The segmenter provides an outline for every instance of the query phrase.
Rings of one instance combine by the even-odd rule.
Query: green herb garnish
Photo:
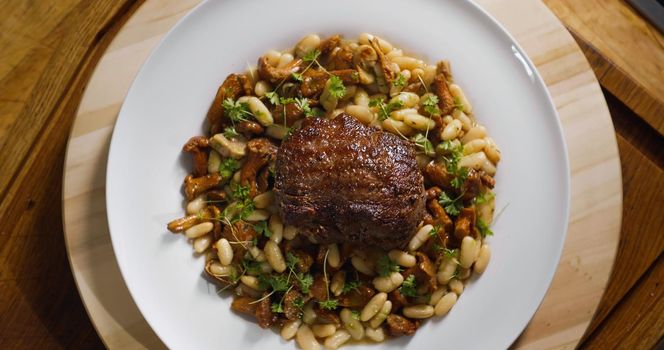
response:
[[[439,100],[437,96],[433,95],[427,95],[421,102],[424,110],[432,116],[438,116],[442,113],[441,112],[438,106]]]
[[[378,107],[378,121],[382,121],[386,120],[391,112],[400,108],[403,106],[403,102],[400,100],[395,100],[394,102],[390,102],[386,104],[382,98],[375,98],[370,100],[369,107]]]
[[[390,259],[387,255],[382,255],[379,259],[377,263],[377,268],[379,275],[384,277],[389,275],[393,272],[400,272],[401,268],[398,264]]]
[[[480,218],[478,218],[476,224],[477,227],[482,237],[490,236],[493,235],[493,231],[490,229],[489,225]]]
[[[460,210],[464,207],[460,200],[461,196],[457,197],[458,198],[453,199],[448,196],[446,192],[442,191],[439,197],[438,201],[447,213],[451,216],[459,216]]]
[[[416,297],[417,295],[417,284],[415,278],[415,276],[411,274],[404,281],[399,289],[400,293],[405,296],[412,297]]]

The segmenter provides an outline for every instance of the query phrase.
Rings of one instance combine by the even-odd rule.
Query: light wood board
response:
[[[513,347],[520,348],[572,348],[577,344],[590,321],[605,288],[612,266],[619,238],[622,206],[622,192],[619,157],[610,116],[597,81],[583,54],[565,28],[541,2],[532,0],[480,0],[476,1],[506,27],[528,54],[545,80],[559,113],[568,147],[572,179],[572,195],[570,224],[561,260],[550,289],[537,312]],[[82,99],[70,137],[65,167],[63,200],[65,233],[69,256],[79,291],[98,333],[109,348],[156,348],[164,346],[143,318],[132,300],[120,274],[111,245],[106,218],[104,192],[107,154],[114,123],[128,89],[143,62],[165,33],[199,1],[147,0],[119,32],[98,64]]]

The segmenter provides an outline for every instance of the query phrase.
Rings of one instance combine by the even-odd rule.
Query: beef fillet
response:
[[[422,175],[417,165],[413,146],[396,135],[363,125],[351,116],[342,114],[331,120],[316,118],[306,119],[302,126],[283,142],[277,153],[276,168],[275,194],[284,223],[298,227],[301,233],[318,243],[334,243],[349,242],[365,246],[375,245],[387,250],[405,245],[414,233],[425,212],[425,193]]]

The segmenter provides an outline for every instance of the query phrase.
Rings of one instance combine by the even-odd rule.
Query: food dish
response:
[[[475,119],[471,104],[455,81],[448,61],[430,65],[372,34],[362,33],[356,41],[336,35],[323,38],[316,34],[305,35],[294,47],[283,51],[271,50],[258,58],[257,69],[229,74],[220,86],[207,114],[209,133],[191,137],[182,149],[193,157],[191,173],[185,177],[186,215],[166,225],[172,233],[184,233],[197,253],[206,256],[205,272],[223,290],[233,291],[232,310],[254,317],[262,328],[278,327],[284,340],[295,338],[302,349],[338,348],[350,340],[382,342],[388,337],[412,336],[425,318],[447,315],[474,272],[483,273],[492,253],[486,241],[494,215],[494,177],[501,155],[494,141]]]
[[[196,284],[198,266],[194,262],[183,264],[189,253],[173,240],[135,234],[158,222],[162,224],[178,214],[181,206],[162,203],[176,203],[180,194],[164,192],[164,188],[177,188],[182,176],[180,161],[166,162],[167,168],[147,159],[177,152],[178,145],[168,145],[198,132],[192,116],[204,114],[211,97],[209,93],[224,76],[221,67],[202,87],[193,82],[211,74],[197,67],[220,62],[220,56],[202,54],[173,56],[175,52],[215,52],[203,50],[194,42],[185,39],[219,21],[207,16],[236,11],[234,7],[209,3],[203,6],[207,11],[196,11],[196,20],[187,20],[177,27],[190,29],[174,31],[149,60],[130,92],[117,126],[110,157],[108,185],[109,221],[119,263],[132,293],[149,322],[169,346],[182,347],[195,341],[201,348],[222,340],[208,327],[228,305],[207,304],[214,296],[217,303],[219,299],[204,283],[194,290],[182,286]],[[501,173],[510,172],[510,178],[499,179],[498,197],[510,201],[510,206],[495,228],[507,233],[494,246],[495,255],[510,273],[530,279],[533,290],[524,295],[512,289],[492,288],[488,296],[481,292],[480,283],[504,286],[509,277],[503,272],[494,270],[472,285],[464,296],[474,302],[461,300],[457,307],[468,308],[463,314],[452,312],[444,322],[426,325],[442,332],[452,332],[462,324],[465,317],[481,323],[490,322],[495,331],[485,341],[497,346],[511,342],[533,312],[545,290],[555,265],[563,237],[566,208],[566,163],[555,114],[536,74],[524,70],[520,60],[514,58],[511,40],[501,32],[490,34],[497,27],[472,5],[465,4],[447,5],[445,13],[436,15],[449,25],[467,22],[469,30],[466,37],[477,41],[483,49],[464,48],[463,53],[449,49],[451,55],[427,46],[425,40],[407,38],[378,24],[379,31],[399,44],[407,44],[410,52],[423,52],[434,57],[448,57],[459,65],[458,75],[479,109],[489,110],[501,116],[500,123],[490,117],[486,119],[489,128],[509,156],[501,166]],[[541,151],[528,175],[548,179],[548,188],[538,189],[538,194],[547,198],[536,213],[522,205],[528,201],[517,188],[537,188],[514,163],[529,159],[518,145],[525,143],[541,144]],[[133,194],[123,190],[130,182],[120,174],[122,168],[143,169],[159,185],[141,181],[141,188],[132,184]],[[247,330],[247,336],[225,338],[226,342],[240,346],[266,346],[270,341]],[[142,132],[166,121],[180,126],[161,130],[154,144],[144,145],[137,141]],[[517,142],[510,142],[508,126],[526,116],[539,116],[528,122],[527,130]],[[526,272],[511,257],[525,244],[539,257],[531,262]],[[509,82],[500,85],[500,93],[486,85],[472,85],[472,79]],[[224,322],[222,334],[243,334],[244,327]],[[423,332],[408,343],[414,346],[425,344],[433,340]],[[490,62],[472,62],[482,50],[494,52]],[[510,303],[512,313],[499,312],[501,303],[485,304],[496,298]],[[355,35],[367,27],[358,23],[345,31],[346,35]],[[248,50],[233,53],[232,57],[252,57],[260,53]],[[505,95],[520,96],[524,103],[503,103]],[[480,346],[484,340],[465,339],[452,342]],[[538,241],[534,241],[522,231],[539,229]],[[164,74],[166,67],[193,67],[184,72],[168,69],[173,74]],[[223,72],[236,71],[245,63],[235,61],[235,67],[224,67]],[[442,39],[440,47],[453,47],[454,39]],[[276,44],[272,39],[255,43],[259,47]],[[294,34],[285,34],[284,44],[295,39]],[[176,305],[158,301],[184,300]],[[175,324],[191,324],[196,326],[175,328]],[[512,295],[518,295],[519,303],[510,302]],[[515,225],[514,211],[519,213],[519,224]],[[404,346],[404,342],[397,342],[387,347]],[[170,173],[167,183],[158,179]],[[420,3],[416,6],[439,6],[429,3]],[[407,30],[419,30],[410,22]],[[478,310],[490,310],[478,318]],[[141,91],[160,97],[157,101]],[[502,322],[495,322],[495,315],[500,315]],[[551,181],[550,174],[562,175]],[[133,162],[141,157],[142,166]],[[129,261],[144,261],[143,266]],[[186,119],[178,125],[179,118]],[[225,61],[232,62],[230,55]]]

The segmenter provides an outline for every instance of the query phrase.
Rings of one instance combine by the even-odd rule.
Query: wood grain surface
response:
[[[648,124],[660,133],[664,135],[664,50],[664,35],[651,25],[633,8],[623,0],[543,0],[564,23],[569,30],[577,37],[581,47],[588,58],[602,86],[633,110]]]
[[[61,183],[66,141],[85,87],[94,68],[101,69],[104,63],[121,62],[123,55],[146,54],[166,29],[195,2],[150,1],[139,8],[153,14],[140,19],[133,17],[122,26],[140,4],[132,1],[98,1],[62,0],[57,2],[4,1],[0,11],[0,80],[0,224],[0,348],[99,348],[103,346],[86,316],[71,276],[61,229]],[[583,344],[596,348],[651,348],[663,334],[661,285],[662,281],[662,184],[662,135],[611,96],[607,94],[622,157],[623,187],[625,194],[621,240],[614,270],[606,292],[586,333]],[[113,278],[114,260],[106,246],[104,209],[88,199],[104,195],[98,175],[103,173],[106,162],[98,157],[106,151],[104,146],[76,154],[89,139],[102,140],[110,135],[110,128],[99,127],[113,121],[119,105],[92,99],[88,102],[94,111],[84,122],[78,121],[72,135],[81,142],[70,144],[70,157],[79,156],[72,170],[77,177],[86,178],[79,186],[70,186],[71,193],[86,195],[67,204],[79,209],[80,217],[72,218],[85,224],[68,225],[68,231],[84,232],[83,236],[69,238],[70,249],[80,248],[76,238],[93,248],[79,258],[92,283],[87,289],[100,294],[98,302],[110,318],[100,321],[96,312],[95,322],[111,328],[103,335],[110,347],[132,346],[155,347],[160,344],[140,322],[132,322],[131,303],[104,305],[99,301],[117,296],[121,300],[125,291],[122,281]],[[108,75],[97,84],[109,84],[112,101],[124,95],[124,89],[112,86],[117,77]],[[101,261],[112,262],[100,267],[110,276],[91,276]],[[137,69],[140,63],[126,62],[129,71]],[[486,6],[500,6],[499,1],[485,1]],[[114,37],[109,53],[99,60]],[[585,228],[602,232],[602,228],[591,225]],[[581,334],[586,327],[578,327],[573,334]],[[126,35],[114,35],[120,27]],[[78,283],[82,294],[87,286]],[[94,161],[95,167],[84,166]],[[86,298],[88,305],[96,301]]]

